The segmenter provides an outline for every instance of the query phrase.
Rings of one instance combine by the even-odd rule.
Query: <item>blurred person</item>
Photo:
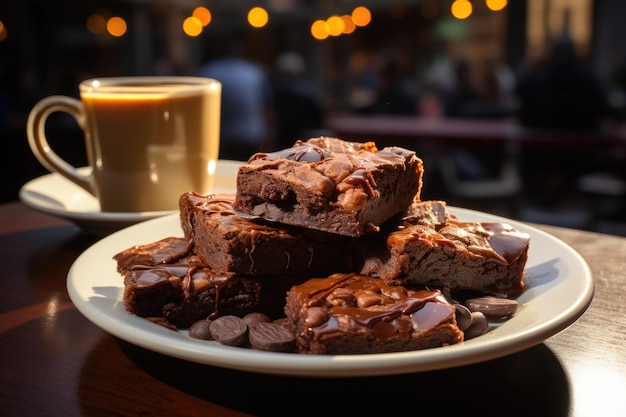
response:
[[[305,79],[306,69],[306,64],[303,58],[297,53],[289,51],[279,55],[275,64],[276,75],[273,81],[273,94],[276,140],[276,146],[280,149],[290,147],[298,139],[306,140],[310,136],[315,136],[324,128],[324,118],[323,109],[314,86]]]
[[[484,60],[482,67],[474,67],[469,61],[462,59],[456,62],[454,69],[454,80],[448,88],[444,90],[443,99],[445,114],[448,117],[491,118],[502,118],[512,115],[511,90],[511,74],[506,67],[489,57]]]
[[[379,77],[380,85],[376,105],[376,112],[380,113],[398,115],[416,115],[419,109],[418,104],[419,100],[416,86],[414,81],[408,78],[404,73],[399,63],[391,59],[384,64],[379,73]]]
[[[498,118],[504,115],[498,100],[500,96],[499,85],[494,72],[487,77],[488,83],[483,80],[482,90],[474,81],[474,67],[465,59],[459,59],[454,66],[454,80],[443,92],[443,100],[444,116],[452,118]],[[508,156],[507,150],[503,147],[488,147],[477,150],[471,147],[458,146],[448,150],[448,156],[454,165],[460,178],[464,180],[492,180],[501,177],[502,167]],[[487,86],[491,88],[483,88]]]
[[[268,119],[272,103],[271,85],[268,76],[262,67],[245,58],[245,45],[241,40],[235,39],[227,40],[221,38],[217,57],[204,65],[198,70],[197,75],[216,79],[222,83],[221,120],[220,159],[246,160],[255,153],[264,150],[268,147],[269,127]]]
[[[405,75],[401,66],[395,59],[387,59],[378,72],[378,84],[373,103],[365,108],[361,109],[361,113],[378,114],[403,115],[417,115],[419,111],[419,95],[414,81]]]
[[[526,73],[522,74],[515,88],[515,94],[519,100],[518,117],[520,122],[523,126],[581,130],[593,130],[601,127],[601,123],[610,113],[608,101],[602,86],[589,67],[577,56],[573,41],[570,37],[565,34],[557,38],[549,51],[545,59],[537,61]]]
[[[610,116],[611,110],[603,86],[583,60],[577,56],[572,38],[566,32],[557,37],[544,56],[520,76],[515,92],[520,102],[518,117],[520,124],[527,127],[589,132],[600,131],[604,120]],[[543,148],[524,149],[522,153],[524,182],[532,198],[531,204],[536,207],[552,209],[561,205],[567,195],[574,195],[577,191],[575,184],[576,178],[588,171],[593,170],[595,165],[603,165],[596,159],[600,156],[587,150],[568,150],[565,158],[563,148],[554,149],[547,147]]]
[[[455,63],[453,70],[453,81],[443,88],[442,97],[445,117],[465,117],[471,114],[469,108],[479,100],[479,94],[473,83],[470,64],[466,59],[461,59]]]
[[[495,118],[502,117],[509,117],[513,115],[514,107],[514,91],[516,83],[516,76],[511,68],[494,54],[489,54],[483,59],[482,66],[481,77],[479,89],[480,95],[483,101],[483,112],[482,116]]]

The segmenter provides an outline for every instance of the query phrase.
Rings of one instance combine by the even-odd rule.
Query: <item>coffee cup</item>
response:
[[[58,173],[97,197],[102,212],[136,212],[176,210],[180,195],[186,191],[195,191],[201,194],[210,194],[219,151],[220,123],[221,83],[209,78],[175,76],[171,77],[137,76],[88,79],[79,84],[80,99],[58,95],[46,97],[37,103],[30,112],[27,125],[27,134],[30,147],[35,156],[49,171]],[[48,117],[55,112],[68,112],[83,130],[90,172],[86,174],[61,158],[50,146],[46,137],[45,128]]]

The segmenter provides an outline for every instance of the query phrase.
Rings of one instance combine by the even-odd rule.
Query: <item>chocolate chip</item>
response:
[[[248,330],[247,326],[241,318],[230,315],[217,318],[210,323],[210,331],[213,338],[222,344],[232,346],[242,346],[247,340],[247,336]]]
[[[258,312],[254,312],[247,314],[242,318],[243,320],[249,328],[256,324],[261,323],[266,323],[271,321],[271,319],[266,314]]]
[[[479,312],[472,312],[471,317],[472,321],[470,325],[464,332],[464,339],[467,340],[480,336],[488,332],[489,328],[488,322],[486,318],[483,313]]]
[[[211,320],[206,319],[204,320],[200,320],[195,322],[190,326],[189,331],[189,336],[193,338],[204,340],[213,340],[213,337],[211,335],[210,328]]]
[[[252,347],[253,348],[266,351],[279,352],[293,352],[295,347],[295,339],[291,332],[284,327],[273,323],[259,323],[249,328],[249,340]]]
[[[470,310],[462,304],[456,303],[455,306],[455,310],[457,325],[461,331],[465,331],[471,324],[472,320]]]
[[[465,300],[465,304],[470,310],[470,311],[483,313],[487,318],[496,318],[500,319],[512,316],[517,312],[518,306],[517,301],[509,299],[490,296],[485,296],[483,297],[473,298]]]

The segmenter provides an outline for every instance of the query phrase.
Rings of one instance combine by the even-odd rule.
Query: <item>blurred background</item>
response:
[[[24,131],[29,110],[39,99],[56,93],[78,97],[78,82],[93,77],[128,75],[203,75],[223,80],[222,158],[245,160],[255,150],[271,151],[289,146],[296,140],[324,134],[357,141],[374,140],[379,146],[396,145],[415,150],[426,164],[422,199],[440,199],[452,204],[523,220],[626,235],[626,133],[622,126],[626,110],[626,44],[620,35],[626,12],[626,2],[616,0],[106,0],[25,0],[0,2],[0,137],[3,144],[0,201],[16,200],[22,184],[47,172],[30,153]],[[87,165],[82,134],[75,122],[66,115],[54,114],[49,121],[48,136],[60,155],[76,166]],[[234,143],[245,143],[250,146],[228,146]]]

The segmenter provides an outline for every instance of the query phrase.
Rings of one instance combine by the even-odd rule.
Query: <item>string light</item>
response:
[[[334,15],[329,17],[326,21],[328,28],[330,36],[338,36],[342,34],[345,28],[345,24],[343,20],[340,16]]]
[[[343,15],[341,17],[344,23],[344,27],[343,34],[349,34],[353,33],[356,29],[356,26],[351,16],[349,15]]]
[[[183,30],[186,35],[193,37],[197,37],[202,33],[203,27],[202,22],[197,17],[191,16],[186,18],[183,22]]]
[[[360,27],[368,25],[371,21],[371,13],[369,9],[363,6],[359,6],[353,10],[351,15],[355,25]]]
[[[106,27],[109,34],[115,37],[121,37],[126,33],[127,29],[127,25],[124,19],[120,17],[115,16],[110,18],[107,22]]]
[[[0,21],[0,42],[4,41],[7,37],[8,35],[6,27],[2,21]]]
[[[454,17],[458,19],[464,19],[468,17],[472,14],[473,8],[471,3],[467,0],[455,0],[451,6],[451,12]]]
[[[97,34],[103,33],[106,31],[107,21],[105,17],[100,14],[92,14],[87,18],[86,25],[87,29],[92,33]]]
[[[507,5],[507,0],[486,0],[486,4],[489,9],[493,11],[500,11],[504,9]]]
[[[267,24],[269,20],[269,16],[267,11],[261,7],[253,7],[248,13],[247,19],[249,24],[254,27],[258,28],[263,27]]]
[[[191,16],[197,18],[200,22],[203,27],[206,27],[212,20],[212,14],[210,10],[205,7],[200,6],[194,9]]]
[[[329,37],[330,30],[328,24],[325,20],[316,20],[311,26],[311,34],[315,39],[319,40],[323,40]]]

